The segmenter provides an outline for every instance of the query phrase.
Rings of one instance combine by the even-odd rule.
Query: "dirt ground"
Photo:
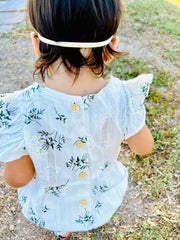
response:
[[[0,93],[11,92],[21,89],[29,85],[33,82],[32,75],[33,63],[35,59],[35,56],[32,49],[29,33],[30,32],[22,31],[22,25],[17,25],[9,34],[0,34]],[[0,163],[0,239],[7,240],[36,240],[55,240],[56,238],[52,232],[42,229],[27,221],[22,215],[20,205],[17,199],[17,191],[7,186],[3,179],[3,172],[4,164]],[[79,239],[99,239],[97,240],[113,239],[110,233],[114,233],[119,226],[129,226],[129,236],[131,233],[131,224],[137,221],[147,219],[152,206],[148,195],[144,194],[140,184],[135,184],[132,177],[130,177],[128,190],[124,200],[121,206],[111,221],[98,230],[95,230],[88,233],[73,233],[72,240]],[[173,38],[169,39],[163,39],[163,35],[152,35],[150,28],[142,33],[141,36],[131,36],[128,27],[120,34],[120,49],[124,51],[128,51],[130,55],[148,62],[150,66],[154,64],[159,68],[164,70],[165,69],[180,75],[180,67],[178,62],[175,63],[166,61],[162,58],[162,49],[178,44],[177,40],[172,41]],[[123,149],[120,155],[120,159],[126,159],[130,157],[130,153],[127,149]],[[172,202],[172,212],[176,208]],[[154,44],[160,41],[161,37],[161,45]]]

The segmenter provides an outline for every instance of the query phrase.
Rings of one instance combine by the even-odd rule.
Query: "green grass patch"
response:
[[[98,238],[102,237],[102,233],[100,232],[95,232],[97,233],[93,233],[92,236],[93,239],[100,239]]]
[[[161,117],[163,113],[164,114],[167,114],[167,110],[169,112],[172,110],[165,104],[167,103],[161,104],[163,103],[161,103],[154,105],[150,105],[146,107],[146,111],[148,115],[148,117],[151,117],[151,120],[148,121],[155,120],[152,118],[157,117]]]
[[[161,240],[165,239],[161,236],[167,234],[169,229],[169,227],[167,226],[162,228],[162,227],[157,224],[153,222],[147,221],[145,221],[140,224],[140,229],[144,232],[143,235],[142,240]]]
[[[156,103],[160,101],[162,97],[162,92],[160,91],[155,90],[153,91],[154,90],[150,91],[149,96],[148,94],[148,99],[151,101],[156,102]]]
[[[154,131],[156,130],[152,130],[151,132],[153,136],[154,140],[155,143],[157,140],[163,140],[163,135],[161,131],[158,130]]]
[[[180,147],[179,145],[179,149],[175,149],[175,152],[174,153],[170,153],[170,155],[168,159],[164,159],[160,160],[160,164],[167,167],[167,168],[172,167],[172,171],[174,166],[174,168],[178,167],[179,169],[180,161]]]
[[[172,61],[178,60],[180,54],[180,50],[176,49],[177,50],[165,49],[163,55],[162,55],[164,59],[166,59]]]
[[[179,32],[178,26],[175,25],[175,23],[168,21],[163,25],[161,25],[160,24],[159,29],[161,29],[170,34],[176,35],[180,35]]]
[[[127,80],[131,78],[133,78],[143,73],[152,73],[152,71],[153,70],[149,69],[148,64],[142,61],[132,57],[127,56],[125,57],[117,58],[112,61],[112,62],[108,64],[104,72],[104,75],[111,74],[121,79]]]
[[[177,198],[180,199],[180,192],[177,193]]]
[[[161,71],[154,66],[153,68],[149,66],[149,64],[141,60],[137,59],[133,57],[125,56],[126,57],[116,58],[110,63],[108,64],[107,65],[104,72],[104,77],[105,77],[110,74],[111,74],[121,79],[126,80],[137,77],[139,75],[143,73],[147,74],[153,72],[154,76],[153,81],[153,85],[156,86],[170,86],[178,79],[178,75],[173,75],[169,72]],[[154,99],[159,97],[161,94],[156,91],[156,98],[154,95]]]
[[[128,10],[128,14],[130,18],[133,22],[141,23],[154,28],[156,30],[165,33],[178,36],[180,35],[180,22],[179,20],[180,10],[172,5],[168,3],[163,0],[153,0],[149,1],[139,0],[124,0],[126,6]],[[138,29],[134,29],[135,31]]]
[[[156,86],[169,86],[173,84],[178,78],[176,75],[171,75],[173,74],[164,71],[160,71],[156,70],[156,74],[154,74],[153,84]]]

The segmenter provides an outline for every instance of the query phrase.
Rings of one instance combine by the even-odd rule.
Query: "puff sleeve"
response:
[[[9,162],[18,159],[22,156],[27,154],[25,147],[23,131],[22,116],[21,110],[19,106],[23,104],[20,101],[20,95],[17,91],[16,93],[10,94],[0,95],[0,161],[5,162]]]
[[[152,84],[153,74],[142,74],[135,78],[128,81],[124,81],[124,87],[126,100],[125,121],[125,131],[124,136],[125,140],[129,138],[137,133],[144,127],[145,123],[146,112],[145,109],[144,104],[144,100],[148,95],[151,82]]]

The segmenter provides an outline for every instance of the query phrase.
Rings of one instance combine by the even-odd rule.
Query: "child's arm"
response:
[[[27,156],[22,156],[22,157],[14,161],[6,163],[4,174],[5,181],[6,181],[11,187],[18,188],[22,187],[28,184],[32,179],[35,173],[35,169],[32,161],[29,155],[25,155]]]
[[[138,133],[126,140],[127,143],[131,150],[135,153],[139,155],[146,155],[152,151],[153,145],[153,138],[151,133],[146,125],[144,125],[144,126]]]

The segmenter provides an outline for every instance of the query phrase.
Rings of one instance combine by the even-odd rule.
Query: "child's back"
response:
[[[132,80],[125,82],[111,76],[105,81],[101,75],[104,65],[103,59],[108,60],[112,55],[116,47],[110,37],[116,32],[121,11],[117,1],[100,1],[96,2],[92,1],[78,1],[59,1],[58,7],[54,2],[49,3],[61,11],[62,17],[59,21],[60,26],[67,26],[68,31],[62,27],[62,36],[53,37],[54,31],[46,32],[42,26],[47,24],[47,17],[42,16],[46,13],[46,6],[51,17],[50,5],[45,6],[48,1],[37,2],[29,1],[30,16],[34,26],[46,39],[41,38],[40,51],[38,46],[39,42],[38,38],[34,39],[34,44],[36,52],[40,57],[37,63],[36,67],[44,79],[45,85],[35,83],[28,88],[13,94],[2,96],[0,102],[1,117],[0,122],[1,145],[0,149],[1,153],[0,160],[8,162],[18,159],[24,155],[29,155],[32,160],[36,174],[32,181],[27,185],[19,189],[19,199],[23,209],[23,214],[31,221],[47,229],[64,232],[73,231],[84,231],[99,227],[107,222],[120,205],[127,187],[128,174],[126,168],[117,160],[121,142],[125,139],[133,151],[139,154],[147,154],[152,149],[152,137],[145,124],[145,110],[143,105],[144,99],[147,95],[153,75],[142,75]],[[73,48],[49,45],[45,43],[48,39],[59,41],[87,42],[87,34],[90,42],[101,42],[108,38],[110,43],[109,49],[99,47],[88,50],[81,50]],[[85,29],[86,23],[82,22],[78,34],[72,37],[78,28],[75,23],[80,10],[86,12],[81,20],[85,20],[88,9],[92,11],[87,20],[93,24],[94,18],[98,19],[98,13],[101,17],[98,22],[100,29],[104,27],[99,36],[91,26],[89,32]],[[74,26],[67,25],[68,17],[72,18]],[[45,11],[35,17],[39,8]],[[55,21],[53,28],[57,28],[59,22]],[[45,80],[45,73],[47,69],[49,78]],[[78,39],[79,34],[85,33],[83,36]],[[71,28],[75,28],[74,32],[69,32]],[[103,19],[110,17],[109,21]],[[114,17],[110,16],[114,12]]]

